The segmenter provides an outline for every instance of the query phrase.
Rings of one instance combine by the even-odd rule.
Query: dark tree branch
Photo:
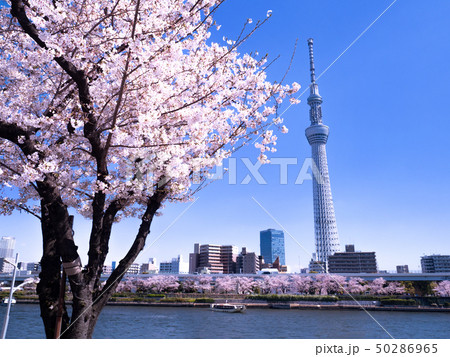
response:
[[[166,192],[162,190],[157,192],[150,198],[149,198],[146,210],[142,217],[140,227],[135,239],[131,247],[123,259],[119,263],[119,264],[109,277],[101,293],[102,294],[100,299],[98,299],[99,304],[105,304],[109,298],[111,293],[113,292],[132,263],[145,246],[145,242],[150,230],[151,223],[155,214],[160,207],[162,202],[166,196]]]

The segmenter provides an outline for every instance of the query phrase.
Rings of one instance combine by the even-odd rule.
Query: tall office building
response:
[[[260,251],[266,264],[272,264],[279,256],[279,262],[281,265],[285,265],[285,251],[284,232],[279,230],[272,229],[268,229],[260,232]]]
[[[312,150],[312,159],[318,169],[313,171],[313,193],[314,209],[315,237],[317,260],[326,264],[329,257],[340,250],[339,239],[331,190],[328,168],[326,150],[326,145],[329,133],[329,128],[322,123],[322,115],[321,104],[323,101],[319,93],[318,86],[315,80],[315,72],[313,52],[313,39],[309,38],[308,43],[309,49],[311,77],[310,94],[307,100],[310,109],[309,114],[311,125],[306,129],[305,133]]]
[[[0,258],[12,258],[14,254],[15,241],[15,237],[3,237],[1,238],[0,239]]]

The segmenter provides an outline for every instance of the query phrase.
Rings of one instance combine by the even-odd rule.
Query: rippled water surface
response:
[[[94,338],[123,338],[127,339],[140,338],[149,339],[153,338],[160,339],[185,338],[189,339],[214,338],[262,338],[266,339],[277,338],[389,338],[388,333],[397,338],[449,338],[450,313],[398,312],[371,312],[371,316],[362,311],[281,310],[267,309],[248,309],[244,314],[233,314],[214,312],[204,308],[108,306],[102,312],[94,334]],[[38,305],[17,304],[12,308],[7,338],[44,338],[43,326],[40,318]],[[0,306],[0,322],[2,325],[6,307]]]

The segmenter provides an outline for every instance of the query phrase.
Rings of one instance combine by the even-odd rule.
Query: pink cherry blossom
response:
[[[443,297],[450,297],[450,281],[446,280],[447,281],[442,281],[438,283],[436,287],[433,289],[436,295]]]
[[[376,295],[385,295],[386,293],[385,287],[386,285],[386,280],[380,277],[375,279],[371,282],[369,284],[369,288],[368,288],[371,294]]]
[[[390,295],[400,295],[405,293],[405,288],[398,282],[390,282],[384,289],[385,294]]]
[[[346,285],[346,289],[348,293],[358,295],[364,293],[369,287],[365,282],[363,279],[359,278],[351,277],[353,278],[350,278]]]
[[[311,292],[313,279],[309,276],[305,277],[294,275],[291,280],[291,291],[294,292],[302,294],[308,294]]]

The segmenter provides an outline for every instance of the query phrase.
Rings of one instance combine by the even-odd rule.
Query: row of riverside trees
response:
[[[347,280],[346,277],[338,275],[319,274],[313,277],[296,275],[276,275],[253,278],[249,277],[229,276],[220,276],[215,279],[209,275],[200,275],[196,277],[188,277],[181,280],[176,275],[155,275],[144,279],[140,278],[129,278],[120,283],[117,292],[158,293],[171,293],[180,292],[184,293],[253,294],[294,294],[317,295],[346,294],[359,295],[363,294],[378,295],[399,295],[410,293],[410,284],[401,282],[388,282],[381,277],[369,282],[357,277],[353,277]],[[443,281],[432,286],[432,293],[441,297],[450,297],[450,281]]]

